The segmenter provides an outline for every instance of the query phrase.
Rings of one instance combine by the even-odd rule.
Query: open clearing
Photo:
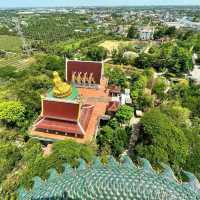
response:
[[[20,38],[20,37],[15,36],[1,35],[0,36],[0,50],[2,50],[10,52],[21,52],[22,42]]]
[[[140,45],[145,46],[149,43],[147,42],[138,40],[124,41],[111,40],[107,40],[105,41],[98,46],[101,46],[105,48],[110,52],[114,49],[118,49],[119,46],[135,45]]]

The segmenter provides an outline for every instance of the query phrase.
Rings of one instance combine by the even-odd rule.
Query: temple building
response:
[[[63,140],[69,138],[81,143],[86,143],[91,141],[96,136],[101,118],[105,118],[106,111],[112,99],[107,88],[107,84],[108,82],[103,73],[103,62],[80,61],[68,60],[66,62],[66,81],[62,81],[57,72],[53,72],[53,88],[46,93],[45,95],[41,96],[41,114],[30,129],[30,137],[37,138],[43,141],[47,141],[52,142],[56,140]]]
[[[67,61],[66,62],[66,80],[75,84],[77,87],[98,88],[102,85],[101,84],[103,77],[103,64],[102,62],[84,61],[73,61],[69,60]]]

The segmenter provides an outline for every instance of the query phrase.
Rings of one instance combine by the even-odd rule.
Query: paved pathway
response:
[[[139,136],[140,130],[140,122],[141,118],[138,118],[136,117],[134,115],[130,121],[130,125],[132,126],[132,136],[131,134],[128,150],[128,154],[131,155],[132,155],[133,151],[134,148]]]

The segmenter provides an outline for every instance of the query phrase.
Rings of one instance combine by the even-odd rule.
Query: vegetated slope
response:
[[[0,36],[0,50],[8,51],[17,53],[21,51],[22,43],[22,42],[20,38],[20,37],[15,36],[1,35]]]

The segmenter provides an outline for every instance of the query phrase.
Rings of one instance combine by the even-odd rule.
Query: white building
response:
[[[154,28],[150,27],[146,27],[142,28],[139,30],[140,40],[152,40],[154,35]]]
[[[121,105],[130,104],[132,104],[132,100],[130,96],[130,89],[125,89],[125,90],[124,94],[121,94],[121,99],[120,97],[121,101]]]
[[[194,65],[194,67],[192,71],[190,71],[189,76],[189,78],[193,80],[196,84],[200,84],[200,66],[196,65]]]
[[[183,18],[181,19],[180,19],[174,22],[166,22],[165,24],[169,27],[173,27],[173,26],[177,28],[175,29],[184,28],[190,28],[200,30],[200,22],[193,22],[187,19],[188,18]]]

